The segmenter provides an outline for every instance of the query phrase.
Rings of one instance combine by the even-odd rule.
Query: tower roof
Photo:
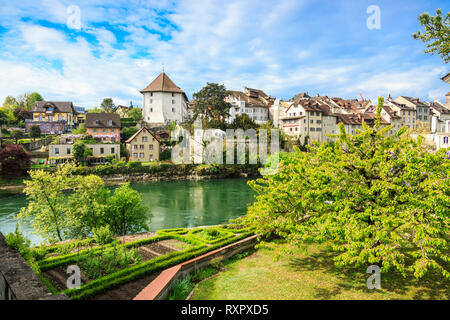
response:
[[[146,88],[140,91],[141,93],[148,92],[167,92],[182,93],[185,97],[186,95],[183,90],[181,90],[177,85],[176,87],[175,83],[163,72],[157,76]]]

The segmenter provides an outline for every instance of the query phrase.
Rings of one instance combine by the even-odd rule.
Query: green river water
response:
[[[234,218],[245,215],[248,205],[253,202],[255,193],[247,184],[247,179],[224,179],[222,180],[154,182],[132,184],[133,188],[141,193],[144,204],[150,207],[151,214],[150,221],[150,230],[154,231],[160,229],[182,227],[190,227],[220,224]],[[14,231],[17,221],[13,218],[19,211],[21,207],[26,206],[27,200],[22,194],[10,196],[0,197],[0,230],[4,235]],[[33,234],[32,228],[27,224],[20,224],[20,228],[33,244],[40,244],[42,239],[39,235]]]

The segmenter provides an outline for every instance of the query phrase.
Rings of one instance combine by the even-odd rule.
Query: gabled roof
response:
[[[425,106],[423,107],[428,106],[422,102],[420,102],[418,98],[416,98],[405,96],[399,96],[405,99],[411,103],[417,106]]]
[[[32,111],[33,112],[43,112],[47,111],[48,108],[53,108],[53,112],[68,113],[76,113],[74,108],[72,102],[66,102],[46,101],[36,101],[34,105]]]
[[[431,103],[430,107],[438,112],[442,114],[450,114],[450,109],[448,109],[440,104],[433,102],[435,103]]]
[[[119,128],[121,127],[119,114],[113,113],[87,113],[86,115],[86,119],[85,124],[86,128]]]
[[[388,113],[391,118],[396,119],[400,119],[402,118],[398,115],[397,115],[396,111],[392,110],[389,106],[385,105],[383,105],[383,109]]]
[[[144,130],[145,130],[151,134],[159,143],[160,141],[158,137],[154,135],[155,134],[148,129],[149,128],[143,127],[140,129],[127,140],[124,142],[129,143],[132,141]]]
[[[175,83],[163,72],[157,76],[147,87],[140,91],[141,93],[148,92],[161,92],[182,93],[185,97],[187,101],[186,93],[177,86],[176,87]]]

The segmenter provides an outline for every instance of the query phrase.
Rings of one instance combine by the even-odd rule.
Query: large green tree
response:
[[[114,113],[115,109],[115,105],[112,99],[110,98],[104,98],[100,106],[100,108],[103,112],[110,113]]]
[[[436,9],[436,16],[432,16],[428,13],[423,13],[418,17],[420,25],[424,27],[424,31],[419,31],[413,34],[413,38],[422,40],[425,43],[427,43],[425,53],[435,54],[439,54],[446,64],[450,61],[450,11],[443,17],[441,9]]]
[[[117,235],[124,235],[128,233],[148,230],[148,220],[149,216],[148,209],[143,205],[141,194],[137,191],[132,189],[128,183],[117,188],[114,192],[108,199],[108,206],[106,216],[106,220],[111,230]]]
[[[393,267],[405,275],[409,272],[419,279],[431,269],[435,269],[445,277],[450,279],[448,237],[448,227],[450,215],[450,152],[442,149],[431,153],[424,145],[421,137],[415,140],[404,137],[405,127],[392,136],[387,134],[392,126],[380,128],[380,107],[377,121],[373,129],[363,123],[363,130],[352,136],[346,134],[343,125],[339,125],[340,132],[335,143],[311,147],[307,153],[297,149],[294,153],[282,156],[277,174],[249,183],[258,194],[256,202],[250,207],[243,223],[256,227],[256,232],[266,235],[275,235],[299,245],[311,242],[328,242],[337,254],[335,258],[335,264],[357,266],[378,264],[384,273]]]
[[[30,137],[34,139],[39,138],[40,138],[41,134],[41,130],[39,125],[31,125],[29,129],[29,133]]]
[[[224,100],[229,94],[224,85],[220,85],[216,83],[207,83],[207,85],[198,92],[193,94],[194,99],[193,112],[193,120],[200,118],[203,122],[204,128],[211,127],[218,127],[225,123],[226,118],[229,117],[229,111],[232,105]]]

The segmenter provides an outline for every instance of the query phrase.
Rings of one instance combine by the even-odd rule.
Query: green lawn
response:
[[[199,283],[191,299],[196,300],[213,300],[222,299],[226,300],[241,299],[283,300],[324,299],[367,299],[371,300],[386,299],[443,299],[448,300],[450,296],[450,281],[433,274],[421,280],[417,280],[409,278],[405,279],[400,275],[394,272],[381,275],[381,290],[367,290],[366,282],[369,275],[365,273],[365,268],[346,270],[335,267],[332,260],[333,254],[326,251],[324,246],[310,245],[308,255],[302,254],[298,248],[291,248],[294,254],[282,253],[278,261],[274,261],[274,251],[266,249],[259,249],[247,257],[227,264],[221,272],[209,279]],[[281,246],[288,248],[286,244]]]

